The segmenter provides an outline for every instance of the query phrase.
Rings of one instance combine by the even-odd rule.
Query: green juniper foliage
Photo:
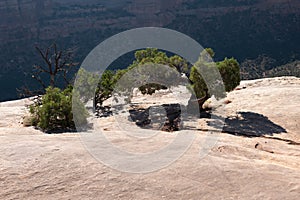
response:
[[[226,94],[221,91],[221,87],[216,87],[217,83],[213,80],[217,78],[218,77],[209,77],[214,75],[213,71],[217,68],[220,73],[222,80],[218,80],[223,82],[225,91],[227,92],[231,91],[240,84],[240,69],[239,64],[236,59],[232,58],[226,58],[222,61],[214,63],[211,58],[206,58],[206,56],[214,56],[213,50],[208,48],[205,53],[203,52],[200,57],[198,61],[191,69],[190,76],[189,78],[192,82],[192,88],[197,98],[201,98],[205,95],[205,91],[209,89],[215,89],[214,93],[217,98],[223,98]],[[207,85],[208,82],[215,85],[209,85],[209,88]],[[199,72],[203,72],[205,74],[200,74]],[[212,80],[212,81],[204,81],[206,80]]]
[[[73,119],[72,108],[72,87],[68,86],[64,91],[58,88],[54,88],[50,86],[46,89],[46,93],[42,96],[41,101],[30,106],[30,112],[33,116],[32,124],[36,126],[47,132],[58,131],[64,131],[75,130],[75,124]],[[86,124],[87,122],[86,118],[88,114],[84,107],[84,105],[78,100],[76,107],[80,109],[84,113],[80,116],[77,116],[77,121],[81,124]]]
[[[96,91],[95,103],[102,105],[103,101],[111,97],[114,91],[124,91],[119,88],[114,88],[118,86],[129,90],[133,89],[131,84],[138,77],[130,77],[134,75],[126,74],[129,70],[135,70],[139,77],[138,78],[142,80],[145,74],[150,73],[148,68],[144,67],[145,65],[153,67],[151,71],[159,71],[161,66],[159,65],[166,65],[181,73],[187,74],[192,85],[186,86],[194,92],[197,98],[200,98],[207,95],[206,91],[212,92],[216,98],[222,98],[226,95],[224,92],[233,90],[240,82],[240,70],[239,63],[233,58],[226,58],[222,61],[214,63],[212,59],[215,53],[210,47],[201,53],[198,61],[195,65],[191,67],[186,60],[177,55],[169,57],[165,53],[154,48],[148,48],[143,50],[139,50],[135,52],[135,59],[132,64],[125,69],[114,71],[106,70],[102,75]],[[165,89],[172,85],[164,85],[156,83],[147,83],[143,85],[136,85],[143,94],[153,94],[156,90]],[[219,77],[213,77],[217,72],[221,73]],[[122,81],[122,85],[118,84],[118,81]],[[220,87],[222,86],[222,81],[225,87]],[[220,80],[215,80],[216,78],[220,78]],[[122,79],[124,76],[126,80]],[[211,85],[207,85],[208,82]],[[202,108],[202,105],[198,106]]]

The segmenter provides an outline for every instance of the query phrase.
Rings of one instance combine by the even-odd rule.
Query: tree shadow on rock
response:
[[[223,128],[223,132],[235,135],[250,137],[257,137],[267,135],[273,136],[274,134],[287,133],[285,129],[269,120],[266,116],[257,113],[249,112],[240,112],[234,117],[229,117],[225,119],[225,124]],[[207,124],[214,127],[214,123],[211,122]]]
[[[129,111],[130,115],[128,119],[131,120],[136,123],[136,125],[142,128],[148,129],[159,128],[160,130],[168,132],[179,131],[181,119],[181,108],[179,104],[162,104],[164,105],[156,106],[151,106],[147,108],[133,108]]]

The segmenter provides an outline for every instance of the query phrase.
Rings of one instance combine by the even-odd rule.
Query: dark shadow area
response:
[[[134,108],[129,110],[130,115],[128,120],[135,122],[137,126],[144,127],[150,124],[151,122],[151,120],[149,118],[149,108],[146,109],[142,108],[138,108],[134,109]]]
[[[225,124],[222,132],[231,134],[239,136],[254,137],[258,137],[262,136],[267,135],[273,136],[274,134],[287,133],[285,129],[269,120],[266,116],[257,113],[249,112],[240,112],[234,117],[229,117],[225,119]],[[207,124],[210,126],[215,127],[216,127],[213,122],[211,122]]]
[[[49,130],[43,130],[37,127],[35,127],[35,129],[40,131],[46,134],[59,134],[72,133],[76,133],[79,132],[75,129],[61,129],[57,128],[59,129]]]
[[[152,123],[158,123],[158,124],[162,123],[160,129],[167,132],[178,131],[180,126],[181,116],[181,109],[180,104],[164,104],[160,106],[150,106],[150,107],[146,109],[142,108],[133,108],[129,111],[130,115],[128,120],[131,120],[136,123],[136,125],[142,128],[148,129],[152,129],[153,128]],[[162,108],[164,109],[163,113],[161,109]],[[150,113],[150,109],[151,111],[151,116]]]
[[[158,106],[151,106],[147,108],[143,108],[133,107],[129,111],[130,115],[128,118],[129,121],[135,122],[137,126],[146,129],[153,129],[157,130],[157,128],[163,131],[170,132],[177,131],[185,129],[192,130],[198,130],[194,127],[184,127],[181,123],[182,114],[187,111],[187,107],[179,104],[163,104]],[[186,114],[194,120],[201,118],[211,118],[211,111],[201,111],[199,114],[199,108],[187,112]]]
[[[138,126],[145,129],[157,129],[168,132],[179,131],[180,129],[193,130],[201,130],[194,127],[187,127],[189,126],[182,127],[181,121],[182,109],[187,109],[183,106],[180,106],[180,104],[164,104],[157,106],[151,106],[147,108],[141,108],[134,106],[129,110],[129,114],[128,120],[134,122]],[[231,117],[227,117],[224,124],[220,121],[213,121],[207,122],[208,126],[222,130],[222,132],[231,134],[233,135],[249,137],[272,136],[275,134],[286,133],[288,132],[282,127],[276,124],[271,121],[265,116],[261,114],[250,112],[238,112],[236,116]],[[221,117],[215,116],[209,111],[203,111],[199,113],[198,110],[198,114],[188,113],[189,116],[193,118],[192,120],[201,118],[214,119],[218,118],[221,119]],[[109,108],[105,108],[103,113],[107,115],[113,115]]]
[[[97,106],[95,110],[95,116],[99,118],[112,116],[113,114],[112,110],[111,112],[111,107],[109,106]]]
[[[64,129],[59,127],[55,129],[49,130],[42,130],[41,128],[35,127],[35,129],[43,132],[46,134],[58,134],[73,133],[84,132],[88,130],[93,129],[93,124],[89,123],[85,125],[77,128],[66,128]]]

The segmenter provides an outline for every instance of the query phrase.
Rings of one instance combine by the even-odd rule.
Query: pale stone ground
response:
[[[203,119],[197,121],[194,129],[183,130],[195,135],[196,137],[190,149],[174,163],[158,171],[145,174],[134,174],[117,171],[102,164],[93,158],[84,147],[78,134],[44,134],[32,127],[26,128],[20,123],[26,111],[24,105],[29,101],[23,100],[0,103],[0,199],[273,199],[299,199],[300,193],[300,145],[290,145],[289,142],[300,143],[299,133],[300,115],[300,79],[289,77],[285,78],[266,79],[242,82],[239,90],[229,93],[227,99],[233,102],[225,106],[225,112],[227,116],[233,116],[242,115],[237,113],[243,111],[244,115],[238,120],[232,120],[228,130],[238,133],[251,133],[264,134],[266,137],[255,137],[251,138],[221,133],[210,134],[196,129],[213,128],[206,126]],[[95,125],[101,129],[113,144],[125,149],[130,152],[149,152],[163,147],[174,139],[178,133],[161,133],[150,139],[133,139],[122,133],[126,131],[134,131],[139,129],[129,124],[120,118],[111,117],[96,121]],[[210,150],[207,155],[201,158],[198,153],[203,152],[204,141],[211,137],[217,137],[218,141]],[[143,98],[144,103],[148,100]]]

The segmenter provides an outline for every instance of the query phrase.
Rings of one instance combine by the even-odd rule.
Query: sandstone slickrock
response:
[[[237,133],[250,132],[259,132],[261,137],[249,137],[242,135],[204,131],[200,126],[204,119],[198,119],[195,130],[185,124],[185,131],[194,133],[196,137],[192,145],[184,155],[171,165],[153,173],[143,174],[131,174],[114,170],[95,160],[83,146],[78,133],[57,134],[51,135],[42,133],[30,127],[24,127],[18,122],[26,112],[24,105],[29,102],[25,100],[0,103],[0,199],[290,199],[295,200],[299,198],[300,190],[300,156],[299,145],[291,144],[286,141],[300,142],[299,132],[300,116],[299,104],[300,100],[300,79],[291,77],[243,81],[237,90],[229,93],[227,98],[233,102],[225,105],[228,125]],[[153,152],[169,144],[176,138],[176,133],[158,132],[156,136],[146,140],[133,138],[125,134],[120,120],[117,127],[115,117],[97,119],[98,125],[111,143],[129,152]],[[217,141],[206,155],[200,158],[199,153],[204,151],[208,139],[215,137]],[[263,120],[264,124],[258,123],[258,120]],[[148,103],[146,98],[142,103]],[[232,121],[236,116],[238,121]],[[134,126],[128,126],[132,131]]]

